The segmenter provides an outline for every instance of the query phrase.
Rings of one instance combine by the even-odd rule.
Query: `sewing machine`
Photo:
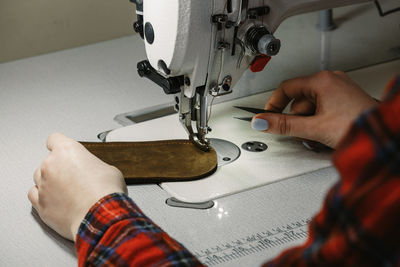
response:
[[[302,0],[298,1],[286,0],[277,1],[271,0],[221,0],[217,1],[181,0],[160,1],[156,0],[131,0],[136,6],[138,20],[134,27],[144,40],[148,60],[141,61],[137,65],[140,77],[146,77],[162,87],[165,93],[175,95],[175,108],[179,113],[179,119],[192,141],[201,149],[207,150],[210,144],[206,136],[211,129],[208,124],[209,119],[208,108],[208,96],[217,97],[231,93],[234,86],[248,67],[253,72],[261,72],[272,57],[277,55],[280,49],[281,43],[273,34],[279,25],[285,18],[302,13],[369,1],[370,0]]]
[[[116,129],[108,133],[105,141],[141,141],[190,138],[200,149],[207,150],[210,145],[216,150],[218,157],[218,171],[205,179],[188,182],[162,183],[161,187],[175,199],[185,203],[206,203],[222,197],[281,180],[331,166],[330,153],[317,153],[307,150],[300,142],[252,130],[248,122],[239,121],[233,118],[242,115],[250,115],[237,110],[233,106],[263,107],[271,92],[262,95],[250,96],[212,106],[212,117],[209,112],[209,98],[220,97],[233,92],[232,88],[248,68],[255,73],[261,71],[272,57],[279,52],[280,41],[272,35],[284,18],[298,13],[341,5],[366,1],[298,1],[294,3],[282,1],[278,2],[258,1],[222,1],[197,4],[197,1],[165,1],[161,3],[148,0],[138,5],[138,20],[134,28],[143,36],[148,60],[137,63],[139,75],[150,79],[163,88],[166,93],[174,96],[174,105],[179,114],[149,120],[129,126]],[[213,126],[212,132],[209,125]]]

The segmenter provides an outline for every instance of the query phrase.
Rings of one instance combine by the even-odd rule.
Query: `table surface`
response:
[[[112,118],[117,114],[169,102],[170,98],[145,79],[141,79],[134,73],[136,62],[144,57],[141,41],[132,36],[98,44],[3,64],[0,64],[0,113],[2,132],[0,136],[0,177],[2,184],[0,191],[0,212],[2,220],[0,224],[0,266],[76,266],[76,256],[72,243],[63,239],[43,224],[31,211],[31,206],[27,198],[27,192],[33,184],[33,173],[47,154],[45,146],[46,137],[53,132],[60,132],[79,140],[95,141],[98,133],[120,126]],[[169,195],[157,185],[129,186],[129,194],[150,218],[191,250],[195,252],[258,232],[302,219],[309,219],[319,208],[326,191],[337,179],[337,174],[333,168],[327,168],[318,171],[219,199],[213,208],[206,210],[183,209],[170,207],[164,204]],[[350,72],[350,76],[376,96],[390,77],[400,69],[400,60]],[[290,243],[270,250],[237,259],[233,265],[255,266],[272,257]],[[140,52],[132,53],[132,46],[139,47]]]

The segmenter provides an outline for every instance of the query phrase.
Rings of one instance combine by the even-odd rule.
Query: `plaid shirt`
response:
[[[310,223],[308,240],[302,245],[288,250],[263,266],[400,266],[400,103],[400,76],[390,82],[387,100],[378,107],[365,113],[357,119],[347,136],[341,143],[333,157],[336,166],[341,175],[341,180],[328,192],[322,209]],[[80,266],[116,265],[121,266],[201,266],[200,262],[180,244],[171,238],[148,218],[141,211],[128,196],[121,194],[111,194],[98,201],[90,210],[79,228],[76,244]]]

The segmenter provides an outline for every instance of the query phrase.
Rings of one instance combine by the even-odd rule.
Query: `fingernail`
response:
[[[269,127],[268,121],[267,121],[263,119],[256,118],[252,120],[251,125],[251,126],[254,130],[263,131],[267,130]]]

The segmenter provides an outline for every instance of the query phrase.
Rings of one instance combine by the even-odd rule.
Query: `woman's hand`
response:
[[[79,143],[60,134],[52,134],[47,141],[47,146],[50,152],[48,156],[43,162],[40,168],[35,171],[34,176],[35,186],[30,189],[28,197],[33,206],[38,212],[42,220],[61,235],[74,241],[80,224],[91,207],[93,205],[104,196],[116,192],[120,192],[127,193],[127,189],[121,172],[116,168],[105,163],[90,153]]]
[[[266,104],[265,109],[279,114],[265,113],[254,116],[252,123],[253,129],[260,130],[269,133],[292,136],[319,142],[333,148],[335,148],[341,139],[346,133],[352,123],[361,113],[377,104],[375,100],[365,92],[344,73],[337,71],[333,72],[327,71],[323,71],[314,75],[296,78],[285,81],[275,90]],[[281,113],[292,100],[291,111],[289,115]]]

